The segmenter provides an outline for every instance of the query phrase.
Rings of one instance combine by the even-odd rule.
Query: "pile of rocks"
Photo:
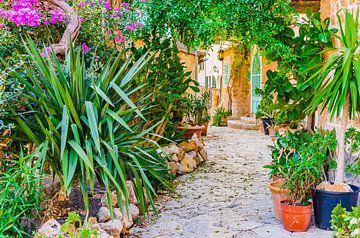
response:
[[[98,238],[120,238],[121,234],[126,234],[129,228],[134,224],[134,220],[139,217],[140,213],[138,206],[139,204],[133,187],[131,181],[127,181],[127,185],[129,193],[129,202],[128,213],[126,210],[124,202],[121,203],[124,209],[122,213],[120,209],[118,199],[115,192],[112,193],[112,197],[113,219],[111,218],[110,211],[107,201],[105,194],[101,199],[101,206],[98,213],[98,219],[94,218],[93,217],[89,219],[89,227],[92,229],[97,230],[99,234]],[[53,238],[58,238],[60,234],[60,224],[56,219],[51,219],[44,224],[38,231],[39,236]],[[146,202],[149,202],[146,196],[145,195]]]
[[[174,174],[181,175],[185,173],[189,173],[194,171],[200,164],[207,160],[207,154],[204,143],[199,139],[197,137],[193,137],[191,140],[185,141],[177,145],[176,144],[172,144],[162,149],[169,155],[170,160],[167,165],[171,173]]]
[[[122,234],[126,234],[128,230],[133,224],[135,219],[139,216],[140,212],[138,206],[139,204],[136,197],[133,185],[132,185],[131,181],[127,181],[127,186],[129,193],[129,201],[130,203],[128,213],[124,210],[124,212],[120,211],[118,199],[115,193],[112,194],[113,220],[111,217],[109,208],[105,194],[101,199],[101,206],[98,213],[98,219],[94,218],[90,218],[90,228],[98,230],[100,238],[119,238]],[[167,165],[171,173],[178,175],[193,172],[199,165],[207,160],[207,153],[203,142],[195,136],[191,140],[185,141],[177,145],[172,144],[162,149],[165,153],[165,157],[169,158]],[[56,238],[59,237],[60,231],[60,225],[57,220],[51,219],[42,226],[38,232],[38,233],[44,237]],[[145,195],[146,202],[149,203],[148,199]],[[126,207],[123,202],[123,207]]]

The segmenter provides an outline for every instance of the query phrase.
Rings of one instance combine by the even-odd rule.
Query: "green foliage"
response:
[[[148,111],[142,98],[136,97],[132,100],[138,88],[131,87],[130,83],[138,74],[151,57],[146,54],[137,61],[130,68],[131,58],[121,65],[121,53],[116,59],[110,58],[106,64],[95,72],[86,66],[83,57],[71,47],[64,64],[60,63],[56,57],[43,59],[33,41],[29,41],[28,53],[36,67],[36,73],[28,68],[26,78],[14,73],[18,80],[27,86],[23,96],[29,101],[22,103],[28,113],[16,112],[12,108],[12,114],[8,120],[16,120],[16,130],[13,139],[30,141],[38,145],[44,142],[49,143],[46,160],[51,166],[52,170],[60,179],[62,191],[69,195],[75,183],[79,180],[86,209],[88,212],[88,184],[93,193],[95,177],[106,187],[108,201],[111,206],[111,195],[112,189],[116,191],[119,201],[124,200],[127,207],[129,202],[128,190],[126,184],[127,179],[132,181],[142,212],[146,212],[145,193],[154,209],[154,203],[153,198],[155,191],[148,177],[167,185],[161,173],[167,171],[165,162],[157,153],[158,146],[146,138],[157,125],[150,125],[146,128],[142,125],[146,122],[143,115]]]
[[[336,149],[337,144],[335,132],[333,131],[329,131],[307,132],[303,130],[300,130],[293,133],[289,132],[288,135],[280,136],[276,142],[271,148],[273,160],[271,164],[263,167],[270,169],[270,176],[276,175],[284,178],[284,188],[290,189],[289,203],[293,205],[305,205],[309,200],[310,191],[323,179],[327,180],[326,169],[332,162],[327,159],[328,155],[331,155]]]
[[[276,38],[277,33],[284,31],[286,27],[291,25],[292,17],[292,11],[287,1],[275,0],[235,0],[227,1],[211,0],[203,1],[191,0],[187,1],[165,0],[154,0],[149,3],[144,3],[145,20],[143,32],[150,36],[171,37],[184,43],[191,48],[207,48],[214,42],[218,40],[230,40],[249,48],[254,45],[258,45],[262,49],[266,49],[270,47],[272,52],[277,51],[280,55],[285,53],[288,49],[281,43],[280,37]]]
[[[262,118],[274,118],[276,115],[277,110],[276,109],[276,105],[274,102],[274,96],[271,94],[265,94],[264,90],[260,89],[256,89],[258,90],[256,91],[258,95],[261,95],[261,99],[260,104],[259,104],[257,109],[256,116],[257,119]]]
[[[217,109],[215,114],[213,118],[213,126],[220,126],[221,124],[222,119],[224,118],[232,115],[231,111],[224,110],[226,109],[222,107],[221,107]]]
[[[200,95],[188,95],[188,100],[189,104],[187,106],[188,110],[187,117],[187,123],[191,124],[192,125],[202,125],[209,122],[210,120],[209,111],[211,106],[210,97],[210,93],[206,92],[207,93],[203,93]]]
[[[358,10],[354,16],[348,10],[344,10],[345,20],[344,25],[338,12],[341,36],[337,37],[341,43],[341,47],[336,49],[329,49],[332,53],[332,54],[323,66],[307,80],[307,83],[312,83],[315,87],[314,95],[308,108],[308,111],[315,111],[320,104],[323,110],[327,109],[331,116],[340,116],[347,99],[350,103],[349,108],[349,117],[354,118],[358,110],[360,79],[360,55],[356,53],[359,47],[358,34],[358,26],[359,12]]]
[[[70,212],[66,221],[66,222],[61,225],[60,230],[60,234],[59,238],[69,237],[70,238],[90,238],[97,237],[98,235],[98,231],[87,227],[87,223],[83,224],[82,223],[80,216],[76,213],[74,212]]]
[[[138,58],[149,50],[158,52],[148,64],[144,70],[144,74],[136,79],[131,83],[136,87],[143,84],[143,82],[147,82],[138,92],[137,96],[147,98],[146,103],[151,110],[144,116],[148,122],[154,124],[160,122],[156,129],[156,134],[160,135],[172,140],[182,137],[176,129],[177,124],[182,121],[182,117],[186,112],[184,107],[188,102],[185,96],[187,90],[191,90],[195,92],[199,92],[198,83],[190,78],[191,72],[185,71],[185,64],[181,62],[178,56],[179,51],[175,43],[170,39],[165,40],[155,38],[143,47],[138,49],[134,48],[131,49]],[[168,141],[162,141],[160,142],[168,143]],[[152,138],[155,140],[158,138]]]
[[[338,32],[336,29],[329,29],[330,19],[325,19],[322,23],[319,12],[312,13],[308,8],[306,18],[301,19],[301,23],[297,24],[299,28],[299,35],[291,34],[291,29],[287,30],[288,37],[284,38],[284,44],[291,48],[291,53],[281,57],[275,57],[267,55],[268,58],[278,61],[278,69],[275,71],[267,71],[267,77],[268,79],[261,93],[263,97],[261,104],[266,105],[262,111],[278,112],[276,116],[277,121],[283,123],[290,123],[291,121],[304,119],[307,114],[305,111],[314,95],[315,84],[307,80],[316,72],[323,61],[322,56],[326,47],[332,47],[330,34]],[[266,103],[271,95],[276,95],[273,103]]]
[[[360,208],[359,206],[355,207],[352,208],[352,211],[345,211],[347,210],[340,205],[342,204],[338,204],[333,210],[331,215],[332,219],[331,221],[332,227],[334,231],[334,237],[337,238],[359,238],[360,236]]]
[[[35,219],[39,219],[39,213],[41,209],[42,195],[41,189],[42,183],[42,177],[36,172],[44,167],[41,163],[46,154],[46,144],[39,146],[32,155],[25,155],[22,150],[16,160],[1,161],[0,176],[0,229],[0,237],[31,237],[27,232],[31,231],[37,225]],[[34,159],[39,156],[37,161]]]
[[[360,174],[360,165],[359,161],[360,157],[360,131],[356,130],[353,126],[346,131],[345,135],[346,147],[346,151],[347,151],[349,155],[349,159],[347,162],[346,168],[346,172],[351,174],[354,175],[354,179],[356,179]]]

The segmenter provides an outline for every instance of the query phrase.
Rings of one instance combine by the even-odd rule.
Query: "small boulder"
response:
[[[118,200],[117,196],[115,192],[112,192],[112,207],[117,207],[118,205]],[[106,193],[102,196],[101,201],[101,206],[104,207],[108,207],[108,203],[106,197]]]
[[[139,209],[136,205],[132,204],[130,204],[129,207],[129,212],[131,216],[133,221],[137,218],[138,218],[140,214],[140,210]]]
[[[196,150],[198,147],[194,141],[184,142],[186,141],[182,142],[179,145],[177,145],[185,150],[185,152],[188,152]]]
[[[180,161],[179,160],[178,156],[175,154],[174,154],[171,159],[171,161],[176,162]]]
[[[186,157],[194,159],[197,155],[198,154],[194,151],[189,151],[191,152],[187,152],[185,155],[185,158],[188,158]]]
[[[193,160],[195,159],[189,158],[185,158],[181,161],[182,169],[183,167],[183,172],[186,173],[193,172],[195,167],[194,168],[194,164],[195,164],[197,163]]]
[[[122,220],[123,218],[122,212],[121,212],[120,208],[114,208],[114,212],[113,210],[114,215],[114,219],[117,219]]]
[[[170,173],[175,174],[176,174],[177,170],[177,162],[167,162],[167,166],[170,172]]]
[[[123,228],[123,234],[124,232],[124,231],[128,230],[133,224],[134,223],[132,218],[131,215],[129,217],[126,213],[125,211],[125,213],[122,220]]]
[[[98,232],[99,236],[98,234],[98,238],[113,238],[113,236],[109,235],[105,230],[101,229],[99,229]]]
[[[208,156],[206,150],[205,149],[201,149],[199,152],[199,153],[204,161],[207,161],[208,160]]]
[[[177,173],[178,175],[182,175],[184,173],[183,168],[181,164],[181,163],[178,162],[176,165],[177,165]]]
[[[111,220],[105,223],[99,223],[100,228],[109,234],[114,237],[120,237],[120,235],[123,229],[123,223],[118,219],[113,219],[115,220]]]
[[[60,229],[61,225],[60,224],[57,220],[53,219],[51,219],[44,223],[38,231],[39,236],[42,237],[52,238],[56,238],[58,237],[60,233]]]
[[[163,149],[167,154],[171,155],[175,154],[179,154],[179,152],[180,152],[178,147],[174,144],[172,144],[170,145],[163,148]]]
[[[201,157],[202,156],[196,156],[194,159],[194,160],[196,163],[196,167],[200,165],[203,161]]]
[[[98,214],[99,222],[105,222],[111,219],[111,217],[110,212],[108,207],[100,207]]]
[[[179,149],[179,154],[177,154],[178,162],[179,162],[184,158],[185,154],[186,153],[184,149],[180,147],[178,147]]]
[[[129,194],[129,202],[136,205],[138,204],[138,202],[135,192],[133,184],[130,180],[127,180],[126,182]]]

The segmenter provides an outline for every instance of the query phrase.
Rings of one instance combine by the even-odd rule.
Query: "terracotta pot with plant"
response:
[[[312,100],[308,109],[309,113],[315,111],[321,105],[323,111],[327,110],[330,115],[331,121],[336,115],[341,123],[338,134],[337,165],[335,179],[334,183],[323,184],[317,189],[316,193],[320,193],[321,197],[315,196],[314,200],[315,204],[315,215],[316,225],[323,229],[330,229],[331,210],[339,203],[347,203],[346,208],[349,209],[356,204],[355,199],[350,199],[356,192],[356,198],[360,189],[356,186],[350,186],[344,183],[345,161],[345,132],[348,125],[349,119],[354,119],[359,111],[360,93],[360,55],[358,51],[360,44],[358,39],[359,33],[359,9],[355,14],[351,14],[348,10],[344,10],[344,22],[339,11],[338,16],[340,27],[340,36],[335,35],[342,47],[328,50],[332,53],[328,59],[313,76],[309,78],[308,82],[313,84],[316,89]],[[317,199],[325,199],[326,201],[317,202]],[[318,206],[325,206],[329,209],[323,209]],[[324,189],[326,189],[326,193],[323,193]]]
[[[311,195],[314,188],[322,179],[322,168],[326,160],[327,145],[319,133],[312,134],[308,132],[301,133],[290,134],[289,137],[293,137],[295,145],[288,149],[289,155],[285,169],[282,173],[284,180],[283,188],[288,189],[289,191],[289,197],[281,202],[281,215],[284,228],[289,231],[296,232],[303,232],[307,230],[310,224],[312,209]]]
[[[210,93],[207,92],[200,95],[201,96],[188,95],[186,100],[183,104],[184,106],[184,112],[185,122],[180,125],[177,129],[184,131],[184,137],[187,139],[191,138],[195,133],[199,138],[203,135],[207,135],[208,124],[210,120],[209,112],[210,98]]]
[[[285,207],[291,214],[291,211],[298,212],[302,208],[292,208],[288,206],[305,204],[308,206],[305,201],[310,197],[311,192],[322,179],[327,176],[324,172],[330,163],[328,159],[329,150],[333,150],[336,146],[336,140],[335,133],[326,131],[308,132],[304,130],[300,130],[293,133],[291,131],[286,135],[279,136],[275,143],[271,146],[272,156],[272,163],[264,167],[270,169],[269,174],[273,182],[270,183],[269,187],[272,193],[275,217],[282,220],[281,210]],[[289,201],[287,204],[281,204],[281,200]],[[293,229],[288,227],[288,230]]]

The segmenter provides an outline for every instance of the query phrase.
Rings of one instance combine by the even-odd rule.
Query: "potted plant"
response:
[[[331,50],[332,54],[327,61],[313,76],[308,79],[308,82],[312,83],[315,87],[314,95],[307,112],[314,112],[320,105],[323,112],[326,108],[332,119],[335,115],[340,119],[341,127],[338,132],[338,144],[337,165],[334,183],[323,186],[317,188],[314,195],[315,219],[316,226],[322,229],[330,229],[331,212],[339,202],[347,209],[349,209],[356,204],[359,191],[359,187],[352,185],[344,184],[345,160],[345,133],[349,119],[355,118],[359,110],[358,102],[359,102],[360,63],[360,54],[357,53],[360,43],[358,39],[358,23],[359,11],[357,10],[355,16],[345,9],[345,22],[343,26],[340,11],[338,14],[341,36],[336,36],[342,47]]]
[[[310,161],[307,165],[312,166],[318,170],[320,175],[320,179],[329,177],[328,176],[325,171],[331,162],[328,158],[328,155],[336,149],[336,137],[334,131],[328,131],[320,130],[316,132],[308,131],[302,129],[295,132],[294,133],[290,132],[286,135],[281,135],[271,147],[272,155],[272,163],[263,167],[271,170],[269,174],[272,180],[269,186],[272,194],[275,216],[276,218],[281,219],[281,206],[280,201],[286,199],[294,188],[289,187],[289,178],[292,179],[295,177],[289,177],[294,173],[293,169],[300,168],[301,162],[300,158],[305,158]],[[303,163],[307,162],[306,159]],[[316,186],[314,185],[312,189]]]
[[[204,93],[199,96],[187,95],[187,99],[182,103],[185,122],[180,125],[177,129],[185,131],[184,136],[187,139],[191,138],[195,134],[200,138],[202,134],[207,135],[207,127],[209,120],[210,122],[210,117],[208,113],[208,109],[210,102],[210,93]]]
[[[273,126],[275,125],[274,121],[276,104],[275,106],[274,102],[274,98],[272,94],[265,94],[265,91],[261,89],[257,89],[256,92],[257,94],[262,96],[260,103],[257,109],[256,115],[255,115],[257,119],[261,118],[263,125],[265,135],[269,135],[269,127]]]
[[[284,178],[284,182],[283,187],[289,190],[289,197],[281,202],[281,211],[284,228],[289,231],[300,232],[306,231],[309,227],[312,211],[311,195],[315,187],[325,176],[323,167],[328,163],[327,157],[329,149],[335,150],[336,141],[334,133],[330,132],[323,134],[319,132],[307,132],[303,131],[294,133],[289,132],[289,136],[293,140],[288,144],[289,158],[287,161],[286,168],[281,174]]]

